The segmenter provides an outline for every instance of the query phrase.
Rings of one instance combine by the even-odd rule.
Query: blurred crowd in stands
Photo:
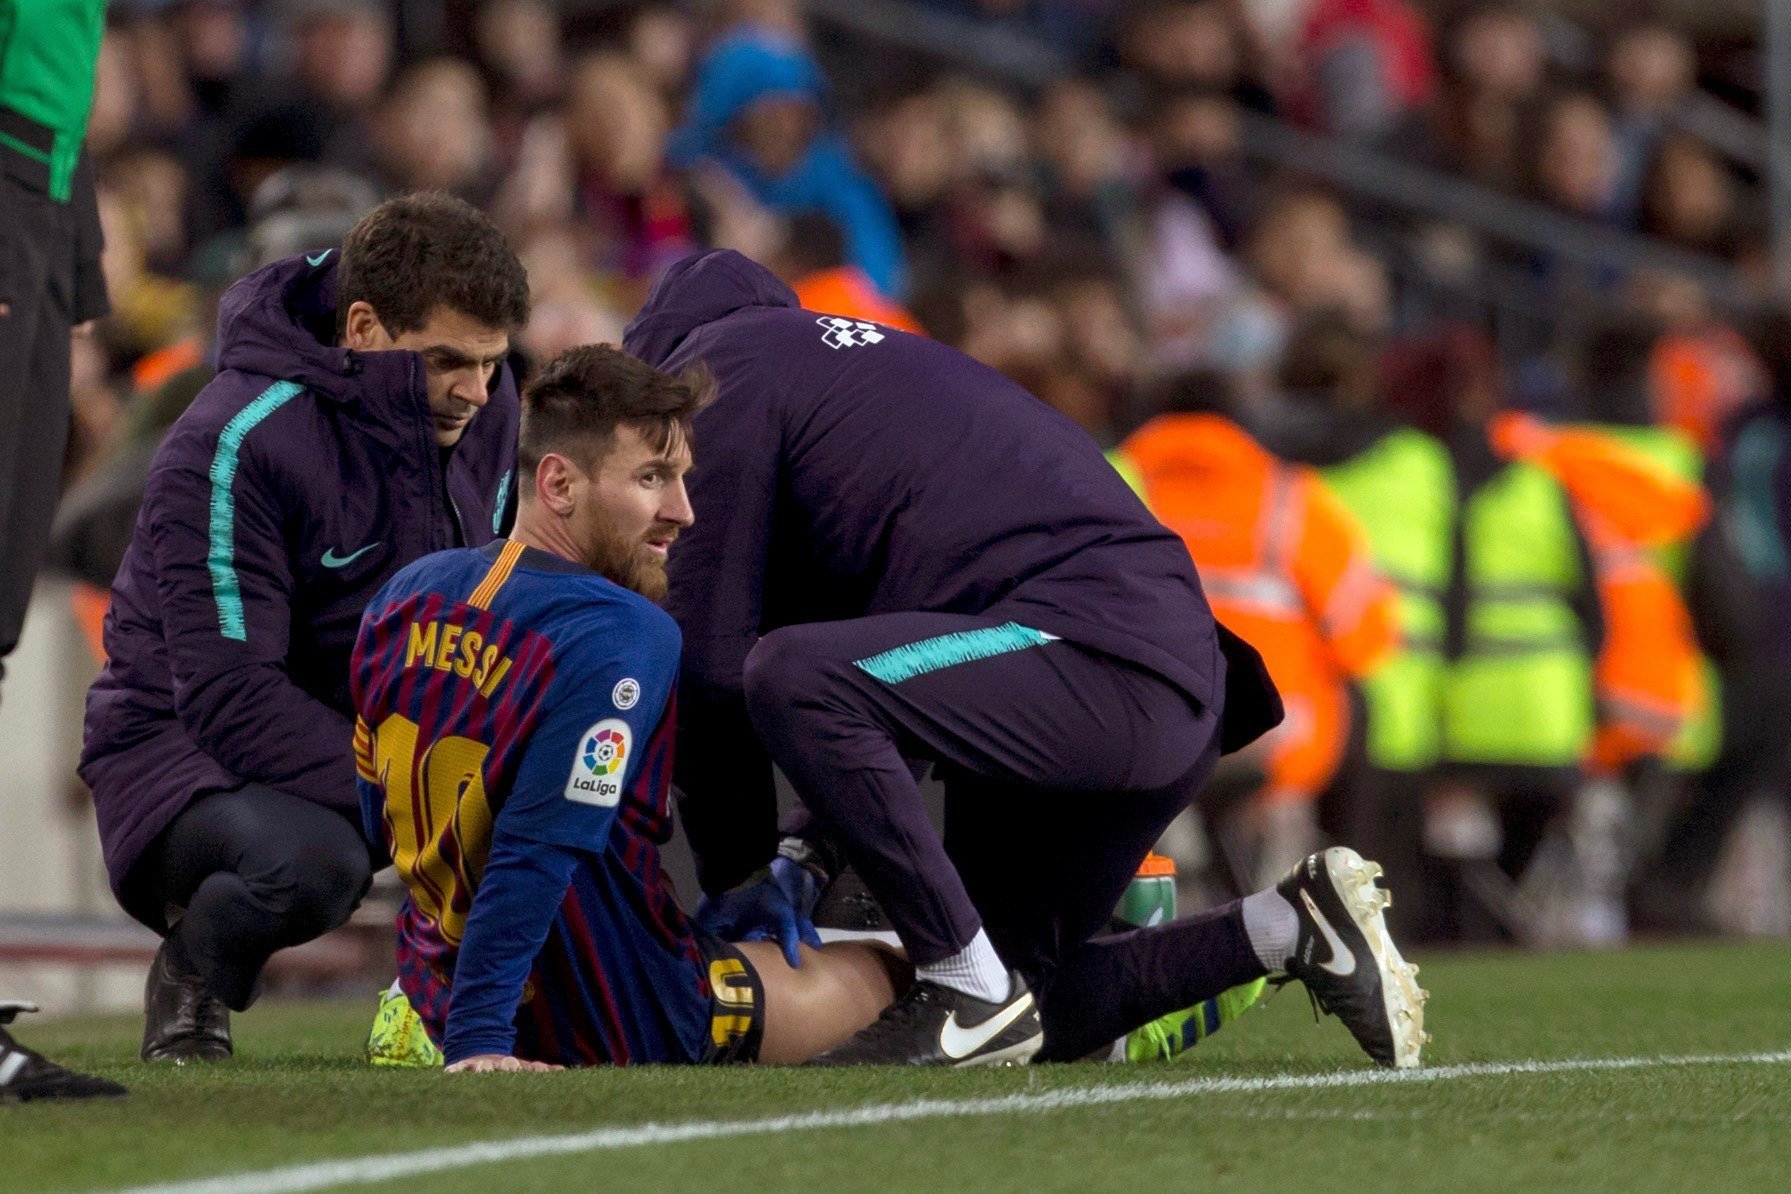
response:
[[[1780,690],[1791,673],[1786,526],[1781,457],[1791,418],[1791,321],[1774,307],[1769,231],[1758,173],[1688,119],[1716,76],[1736,102],[1734,45],[1700,44],[1660,12],[1610,4],[1608,27],[1574,28],[1545,6],[1475,0],[944,0],[806,5],[789,0],[634,3],[117,0],[101,60],[91,130],[115,314],[76,346],[74,442],[56,551],[62,568],[102,589],[116,570],[155,442],[205,380],[217,296],[256,264],[329,245],[381,196],[443,188],[490,210],[529,268],[536,314],[517,346],[524,368],[579,342],[614,341],[661,267],[702,246],[733,247],[773,267],[815,309],[922,330],[1005,372],[1114,448],[1167,405],[1228,418],[1279,458],[1321,470],[1361,521],[1376,564],[1401,590],[1402,694],[1383,700],[1353,674],[1330,777],[1286,819],[1242,812],[1206,825],[1209,863],[1237,880],[1324,829],[1410,863],[1414,932],[1606,941],[1637,927],[1694,930],[1723,917],[1703,896],[1739,816],[1787,787]],[[1686,486],[1642,513],[1599,506],[1627,475],[1552,434],[1599,426]],[[1668,723],[1610,742],[1624,680],[1614,641],[1637,657],[1689,655],[1696,685],[1647,675]],[[1669,641],[1677,613],[1625,613],[1614,564],[1624,549],[1647,556],[1680,600],[1691,643]],[[1443,708],[1431,732],[1393,733],[1402,700]],[[1501,699],[1514,709],[1503,736],[1481,733]],[[1499,412],[1538,416],[1513,429]]]

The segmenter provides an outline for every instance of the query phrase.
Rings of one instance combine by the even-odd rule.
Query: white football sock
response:
[[[988,1002],[1001,1002],[1009,996],[1011,987],[1008,969],[996,953],[985,931],[980,928],[972,941],[957,954],[938,962],[916,967],[916,979],[928,981],[959,991]]]
[[[1299,923],[1296,910],[1277,890],[1271,888],[1242,898],[1241,909],[1245,930],[1251,946],[1264,966],[1272,973],[1282,972],[1297,947]]]

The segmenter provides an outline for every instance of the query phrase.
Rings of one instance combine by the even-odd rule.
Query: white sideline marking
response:
[[[210,1179],[129,1188],[117,1194],[235,1194],[245,1191],[285,1194],[376,1182],[497,1162],[656,1145],[790,1132],[876,1126],[913,1121],[1042,1112],[1148,1100],[1168,1100],[1205,1095],[1417,1084],[1464,1078],[1728,1064],[1763,1065],[1791,1063],[1791,1050],[1755,1053],[1464,1064],[1411,1070],[1358,1070],[1261,1078],[1199,1078],[1182,1081],[1098,1085],[978,1099],[926,1100],[871,1105],[838,1111],[797,1113],[759,1119],[653,1123],[559,1135],[526,1137],[237,1173]]]

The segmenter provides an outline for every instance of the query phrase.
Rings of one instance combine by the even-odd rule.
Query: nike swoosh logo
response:
[[[321,266],[333,250],[328,249],[314,256],[307,255],[306,259],[309,265],[313,267]]]
[[[333,548],[326,550],[321,559],[321,563],[326,567],[333,569],[339,569],[351,563],[362,555],[378,546],[378,542],[368,545],[346,556],[338,556]]]
[[[957,1022],[955,1010],[950,1014],[940,1033],[940,1046],[943,1053],[953,1060],[961,1060],[974,1054],[1033,1007],[1033,996],[1028,993],[1008,1008],[972,1028],[963,1028]]]
[[[1339,977],[1347,977],[1355,972],[1357,964],[1354,954],[1349,950],[1306,890],[1302,888],[1300,893],[1305,905],[1331,950],[1331,957],[1319,967]]]

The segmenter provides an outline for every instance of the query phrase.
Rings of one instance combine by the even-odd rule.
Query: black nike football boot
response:
[[[69,1070],[16,1042],[4,1028],[0,1028],[0,1104],[55,1099],[65,1100],[122,1097],[128,1093],[125,1088],[114,1082]],[[19,1013],[37,1011],[36,1006],[28,1002],[0,1002],[0,1026],[10,1024]]]
[[[1299,923],[1296,947],[1286,966],[1287,977],[1301,981],[1319,1009],[1340,1019],[1361,1047],[1380,1065],[1405,1069],[1419,1065],[1422,1046],[1431,1038],[1423,1030],[1424,1008],[1428,995],[1416,982],[1418,967],[1405,962],[1388,932],[1382,915],[1392,896],[1375,883],[1383,868],[1343,846],[1308,856],[1275,888],[1295,909]]]
[[[1007,1000],[991,1002],[927,981],[918,981],[875,1022],[849,1040],[806,1063],[815,1066],[886,1065],[974,1067],[1029,1063],[1042,1045],[1043,1033],[1036,1002],[1018,972],[1010,972],[1011,989]]]
[[[167,1062],[179,1065],[226,1060],[234,1055],[228,1011],[222,1002],[208,992],[199,978],[186,974],[172,961],[170,943],[165,940],[150,968],[145,991],[145,1028],[140,1057],[147,1062]]]

